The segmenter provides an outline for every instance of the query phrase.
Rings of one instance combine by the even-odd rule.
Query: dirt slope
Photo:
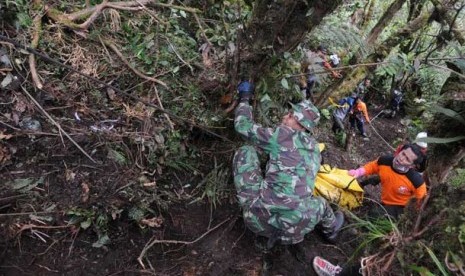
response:
[[[50,144],[49,136],[28,136],[22,135],[3,141],[9,150],[16,149],[13,161],[2,167],[2,180],[44,176],[45,180],[34,188],[34,195],[24,196],[5,190],[2,194],[1,214],[10,213],[24,200],[31,200],[31,205],[50,203],[58,212],[47,214],[52,217],[53,225],[48,224],[43,217],[19,216],[0,216],[2,231],[0,270],[3,275],[136,275],[146,274],[167,275],[259,275],[261,264],[260,253],[255,250],[253,235],[244,227],[238,207],[232,195],[213,207],[204,200],[193,204],[191,200],[174,200],[167,211],[160,210],[164,223],[159,227],[142,227],[132,220],[129,212],[116,213],[117,209],[140,199],[137,194],[122,196],[120,192],[137,176],[134,170],[117,171],[121,168],[113,163],[94,165],[77,153],[71,159],[68,153],[61,153],[63,146]],[[397,119],[377,118],[373,123],[374,128],[368,127],[369,141],[364,141],[361,136],[356,135],[347,151],[338,145],[330,129],[331,122],[325,120],[315,133],[319,141],[326,143],[327,147],[323,154],[325,163],[348,169],[353,168],[382,154],[392,151],[376,132],[391,145],[401,137],[405,137],[406,130]],[[114,217],[108,221],[106,232],[112,242],[99,246],[94,243],[101,237],[95,223],[86,230],[73,227],[66,227],[69,216],[58,211],[74,205],[89,207],[97,213],[102,210],[111,213],[111,208],[115,209]],[[309,258],[321,254],[334,262],[343,263],[350,257],[356,243],[356,236],[348,229],[343,232],[335,245],[325,243],[317,233],[310,233],[305,241]],[[305,266],[297,262],[287,251],[277,261],[274,275],[315,275],[310,266]],[[233,151],[221,152],[221,143],[194,141],[203,146],[203,151],[212,153],[206,159],[217,158],[231,160]],[[136,260],[152,237],[167,242],[154,244],[146,253],[143,259],[146,270]],[[177,184],[172,187],[181,199],[195,188]],[[194,179],[188,175],[170,175],[174,182],[185,183]],[[374,188],[369,188],[366,196],[376,198],[379,192]],[[49,149],[47,159],[43,156],[44,147]],[[82,183],[88,183],[87,195]],[[380,110],[369,110],[372,116]],[[83,204],[83,196],[88,196],[87,200]],[[364,212],[362,208],[354,212]],[[60,156],[67,156],[64,161]],[[65,172],[72,167],[72,172]]]

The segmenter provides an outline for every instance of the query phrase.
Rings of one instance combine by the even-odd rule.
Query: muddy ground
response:
[[[171,200],[170,208],[155,210],[162,222],[153,228],[133,221],[125,207],[140,200],[141,194],[123,194],[132,180],[140,175],[136,167],[124,168],[111,161],[96,165],[92,163],[73,147],[64,147],[58,136],[44,134],[30,135],[22,134],[2,124],[2,133],[14,135],[8,139],[1,140],[3,149],[11,158],[1,166],[2,184],[17,178],[45,178],[26,195],[6,188],[0,193],[0,219],[2,230],[0,260],[1,275],[203,275],[259,275],[261,268],[261,255],[255,248],[253,235],[244,226],[239,208],[233,196],[228,196],[215,205],[203,200],[192,203],[193,200],[182,200],[196,188],[189,184],[196,180],[192,175],[172,174],[166,176],[165,180],[172,179],[173,184],[170,188],[180,198]],[[378,118],[372,124],[380,136],[369,126],[367,131],[370,138],[367,142],[356,134],[347,150],[339,145],[330,130],[331,121],[324,121],[315,134],[319,141],[326,143],[327,147],[323,154],[325,163],[345,169],[353,168],[392,150],[380,137],[393,146],[406,136],[406,128],[399,124],[399,119]],[[326,244],[317,233],[310,233],[304,242],[308,251],[309,265],[303,265],[286,252],[277,260],[273,271],[273,275],[315,275],[310,265],[312,256],[321,255],[336,263],[342,264],[347,261],[359,241],[349,227],[341,233],[336,244]],[[71,215],[63,212],[71,206],[112,214],[106,225],[106,233],[111,241],[100,246],[95,244],[101,233],[95,222],[85,230],[68,224]],[[195,143],[205,155],[205,160],[232,160],[233,150],[225,150],[222,142],[198,137]],[[34,212],[36,208],[53,211],[35,217],[23,214],[11,215],[11,213]],[[144,267],[137,260],[149,242],[155,239],[160,240],[146,251],[142,260]],[[369,188],[365,196],[376,198],[378,191],[374,188]],[[167,200],[168,196],[158,192],[156,200]],[[87,137],[76,136],[77,141],[85,144]],[[380,110],[372,107],[371,116],[376,115]],[[230,177],[227,188],[233,189]],[[364,212],[361,208],[354,213]],[[150,186],[145,192],[150,194]],[[152,208],[160,208],[155,203]]]

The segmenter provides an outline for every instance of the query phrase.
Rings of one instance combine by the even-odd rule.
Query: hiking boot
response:
[[[307,261],[306,256],[306,252],[302,242],[299,243],[295,244],[293,244],[288,246],[288,249],[292,256],[298,260],[300,262],[304,264],[306,264]]]
[[[342,268],[339,266],[331,264],[330,262],[318,256],[316,256],[313,260],[313,267],[315,271],[318,276],[334,276],[338,274],[338,273],[342,271]]]
[[[344,223],[344,216],[342,212],[338,210],[339,211],[334,212],[335,217],[336,217],[331,228],[330,232],[325,232],[324,234],[324,238],[329,242],[333,243],[337,237],[339,232],[342,227]]]

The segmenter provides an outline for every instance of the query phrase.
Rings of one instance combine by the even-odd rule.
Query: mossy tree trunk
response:
[[[360,63],[364,64],[369,63],[375,63],[383,60],[388,56],[392,49],[399,45],[403,41],[409,38],[419,30],[426,26],[429,21],[430,15],[434,9],[430,9],[425,11],[413,20],[409,22],[406,26],[400,29],[380,44],[376,45],[374,52],[362,61]],[[330,86],[323,92],[317,101],[317,105],[324,105],[327,99],[331,96],[337,98],[344,96],[354,89],[358,83],[362,81],[370,72],[374,70],[374,67],[360,66],[346,72],[346,77]]]
[[[366,42],[367,45],[370,45],[374,43],[378,38],[381,33],[392,20],[397,12],[398,12],[406,1],[407,0],[395,0],[384,13],[380,19],[377,23],[372,29],[367,37]]]
[[[331,0],[327,1],[319,0],[315,1],[291,0],[276,1],[268,0],[256,0],[254,4],[252,17],[244,30],[241,42],[241,51],[240,62],[243,73],[250,75],[254,79],[261,75],[266,73],[273,63],[273,56],[278,56],[285,52],[293,50],[304,39],[305,35],[321,22],[324,17],[332,12],[341,4],[342,0]]]
[[[465,140],[459,141],[447,144],[436,144],[432,145],[430,150],[431,156],[428,168],[430,178],[433,183],[444,183],[451,170],[465,157]],[[465,79],[462,77],[465,72],[465,68],[461,68],[452,63],[447,63],[448,67],[455,72],[462,74],[462,76],[452,73],[443,86],[441,91],[442,99],[440,103],[441,106],[452,110],[464,117],[465,111]],[[433,137],[451,138],[465,135],[465,123],[440,113],[436,113],[434,120],[428,130],[429,135]]]

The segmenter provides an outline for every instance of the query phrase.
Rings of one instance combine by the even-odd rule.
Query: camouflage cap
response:
[[[293,113],[298,122],[306,129],[310,131],[311,131],[311,129],[317,125],[320,119],[320,114],[318,110],[308,99],[297,104],[293,104],[291,103],[293,111]]]

